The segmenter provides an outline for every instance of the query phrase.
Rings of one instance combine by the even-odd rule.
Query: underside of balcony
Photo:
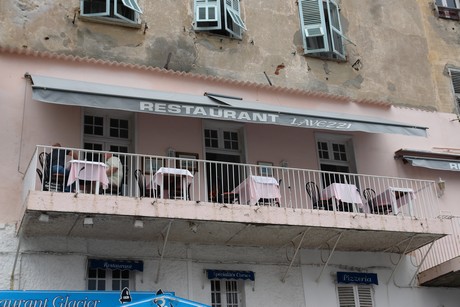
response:
[[[436,266],[429,269],[423,272],[418,275],[419,281],[422,286],[437,287],[460,287],[460,256],[449,260]]]
[[[333,212],[321,210],[283,208],[268,206],[250,206],[235,204],[219,204],[194,201],[79,194],[38,191],[30,191],[25,203],[24,216],[19,229],[25,236],[66,236],[112,240],[137,240],[148,241],[165,240],[193,244],[225,245],[234,246],[259,246],[282,247],[288,244],[301,242],[301,247],[307,249],[329,249],[336,245],[336,250],[351,251],[409,253],[448,234],[448,225],[442,219],[416,219],[400,216],[342,212]],[[92,223],[84,225],[84,220],[90,216]]]

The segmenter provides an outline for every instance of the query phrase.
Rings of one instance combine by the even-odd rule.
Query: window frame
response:
[[[194,21],[193,26],[195,31],[209,32],[212,34],[216,34],[226,36],[233,38],[242,39],[243,32],[247,29],[241,16],[241,11],[240,0],[194,0]],[[212,7],[215,11],[215,18],[209,18],[209,11]],[[204,9],[206,17],[201,18],[200,12]],[[200,25],[200,23],[216,23],[216,25]]]
[[[324,173],[322,180],[322,187],[325,188],[332,182],[341,182],[344,180],[348,183],[358,184],[354,175],[355,175],[357,170],[356,167],[353,140],[352,136],[346,135],[341,135],[322,133],[315,133],[315,146],[318,164],[318,169],[327,172],[342,173],[338,170],[326,170],[322,167],[335,166],[339,168],[348,168],[348,172],[343,172],[343,175],[332,175],[328,173]],[[346,161],[333,159],[333,152],[334,154],[333,145],[336,144],[345,146]],[[318,146],[319,142],[328,144],[327,149],[329,157],[328,159],[321,158]]]
[[[244,283],[242,280],[230,279],[210,279],[211,305],[213,307],[244,307],[245,305],[243,299],[244,295],[243,294]],[[228,286],[227,288],[228,283],[234,283],[236,286],[236,292],[228,292]],[[228,294],[236,294],[236,306],[234,302],[228,302]],[[220,291],[213,290],[212,283],[219,283]],[[220,303],[213,302],[214,297],[218,294],[220,299]]]
[[[342,30],[339,6],[335,0],[298,0],[298,5],[304,51],[304,55],[314,56],[331,59],[346,60],[345,44],[343,40],[348,40],[344,35]]]
[[[118,269],[114,270],[110,269],[101,269],[103,268],[92,269],[87,266],[86,277],[86,289],[89,291],[120,291],[127,286],[131,290],[135,291],[135,271],[127,270],[122,270]],[[95,278],[90,278],[90,270],[96,270],[96,274],[100,271],[98,270],[105,271],[105,278],[100,278],[96,276],[96,285],[95,289],[89,289],[89,282]],[[124,271],[127,271],[129,275],[128,279],[128,285],[120,285],[120,289],[113,289],[113,280],[127,280],[121,277]],[[105,289],[98,289],[98,281],[103,280],[105,281]],[[119,271],[120,275],[119,279],[112,276],[115,271]]]
[[[129,24],[140,25],[140,17],[139,15],[143,13],[141,9],[136,0],[120,0],[122,5],[127,9],[131,10],[133,15],[133,19],[128,18],[122,14],[118,13],[118,0],[105,0],[105,12],[91,13],[85,13],[85,3],[89,0],[80,0],[80,16],[103,22],[104,21],[112,23],[120,22],[124,24]]]

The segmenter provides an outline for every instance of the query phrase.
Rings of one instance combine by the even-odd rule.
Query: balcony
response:
[[[446,216],[452,223],[453,234],[436,241],[432,245],[426,246],[421,249],[421,253],[416,253],[416,257],[418,258],[418,262],[422,264],[420,268],[420,274],[418,275],[419,283],[424,286],[439,287],[460,287],[460,217]],[[423,255],[427,256],[423,260]]]
[[[435,181],[327,172],[302,169],[200,160],[196,159],[130,154],[116,154],[122,163],[124,175],[119,187],[113,189],[102,174],[106,170],[104,152],[67,148],[37,147],[24,178],[22,221],[19,227],[26,236],[69,236],[126,240],[168,240],[196,244],[214,244],[248,246],[269,246],[280,247],[295,242],[299,247],[315,249],[332,248],[343,251],[375,251],[408,253],[451,233],[450,222],[439,217]],[[71,166],[64,177],[49,173],[45,155],[50,155],[50,159],[67,156]]]

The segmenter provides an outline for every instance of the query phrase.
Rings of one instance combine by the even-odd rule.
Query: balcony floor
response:
[[[327,249],[333,247],[338,237],[342,234],[336,248],[340,251],[356,251],[408,253],[448,234],[449,224],[440,219],[432,219],[418,220],[405,217],[315,210],[307,210],[260,206],[226,205],[201,202],[166,200],[98,195],[71,194],[31,191],[25,203],[24,217],[20,226],[25,236],[70,236],[87,238],[149,241],[162,240],[171,222],[168,240],[193,244],[232,245],[237,246],[263,246],[280,247],[293,243],[298,244],[302,235],[306,231],[305,238],[302,243],[302,249]],[[83,221],[86,216],[93,216],[94,226],[83,226]],[[46,212],[50,218],[48,222],[39,222],[39,215]],[[134,228],[134,222],[137,218],[143,220],[143,228]]]

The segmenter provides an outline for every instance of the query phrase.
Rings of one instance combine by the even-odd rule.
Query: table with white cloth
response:
[[[334,212],[337,208],[337,204],[339,201],[343,203],[349,203],[353,205],[353,212],[359,212],[365,210],[364,208],[363,201],[359,192],[358,188],[353,184],[337,183],[333,183],[321,191],[321,200],[327,200],[332,199],[334,204]]]
[[[247,178],[235,188],[232,192],[239,194],[239,200],[240,204],[254,205],[258,204],[259,199],[268,200],[273,200],[272,204],[279,203],[281,197],[280,193],[279,184],[277,180],[273,177],[261,176],[254,176],[252,175]]]
[[[160,186],[160,198],[164,199],[165,181],[167,181],[166,186],[170,185],[169,187],[170,189],[172,184],[175,189],[175,183],[171,183],[171,180],[179,179],[180,188],[182,192],[181,197],[182,199],[187,200],[189,196],[188,193],[188,185],[192,183],[194,176],[190,171],[186,169],[182,169],[165,167],[160,167],[153,175],[147,183],[146,186],[149,189],[155,188],[156,186]]]
[[[81,160],[70,160],[70,169],[68,181],[67,185],[71,185],[76,181],[76,191],[79,192],[80,186],[80,180],[84,181],[88,181],[95,182],[95,186],[94,190],[95,194],[99,194],[99,186],[102,185],[103,189],[108,188],[109,181],[106,172],[107,168],[106,164],[102,162],[98,162]]]
[[[399,208],[407,204],[408,205],[409,215],[412,216],[412,200],[415,199],[415,194],[413,188],[389,187],[383,192],[377,196],[372,200],[373,204],[376,209],[382,208],[382,211],[377,212],[384,212],[383,208],[389,205],[391,206],[392,213],[396,216],[399,212]]]

